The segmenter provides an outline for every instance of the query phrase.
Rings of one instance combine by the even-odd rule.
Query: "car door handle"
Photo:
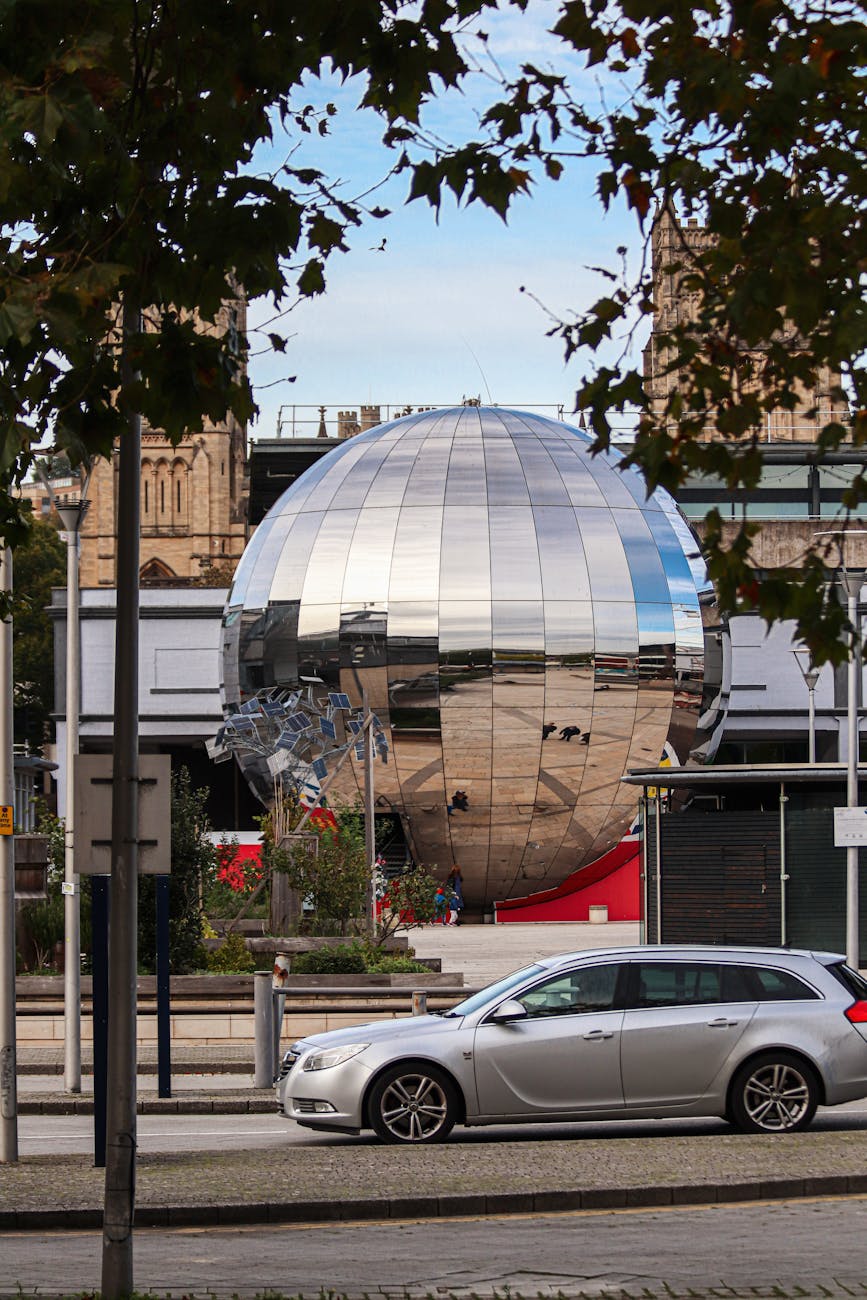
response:
[[[612,1038],[613,1036],[613,1031],[594,1030],[589,1032],[583,1036],[586,1041],[600,1041]]]
[[[731,1020],[724,1017],[721,1017],[707,1022],[708,1027],[719,1028],[736,1027],[738,1023],[736,1020]]]

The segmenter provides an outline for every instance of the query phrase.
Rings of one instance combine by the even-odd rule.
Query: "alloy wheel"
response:
[[[378,1113],[382,1124],[394,1140],[402,1142],[424,1142],[434,1140],[447,1124],[451,1129],[449,1100],[441,1083],[426,1073],[404,1073],[392,1078],[383,1091],[378,1103]]]
[[[772,1132],[783,1132],[792,1130],[801,1125],[811,1105],[813,1093],[806,1076],[791,1064],[776,1061],[765,1064],[756,1069],[745,1081],[743,1091],[743,1107],[754,1128]]]

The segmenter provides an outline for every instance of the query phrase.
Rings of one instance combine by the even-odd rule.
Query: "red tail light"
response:
[[[859,1024],[867,1023],[867,1000],[858,1000],[845,1010],[845,1015],[852,1023]]]

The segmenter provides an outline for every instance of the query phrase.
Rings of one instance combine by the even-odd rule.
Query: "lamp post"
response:
[[[847,679],[847,808],[858,807],[858,710],[861,662],[859,598],[865,575],[863,570],[848,569],[845,565],[841,569],[841,582],[847,598],[847,616],[852,630]],[[847,845],[846,894],[846,955],[848,965],[857,971],[860,960],[859,921],[860,913],[859,884],[859,849],[857,845]]]
[[[846,562],[846,543],[867,537],[867,529],[849,529],[813,533],[813,540],[829,539],[825,547],[826,552],[833,545],[838,549],[840,557],[838,572],[841,586],[846,597],[848,622],[851,630],[847,674],[847,808],[858,808],[859,706],[861,683],[861,626],[859,604],[861,589],[865,580],[865,569],[848,566]],[[847,858],[846,881],[846,956],[848,965],[857,971],[860,961],[859,847],[849,844],[846,848]]]
[[[85,479],[82,496],[54,505],[62,523],[67,550],[66,705],[65,794],[64,920],[64,1087],[67,1092],[78,1094],[81,1090],[80,950],[80,905],[79,878],[75,870],[73,775],[79,740],[80,686],[79,565],[79,533],[88,507]]]
[[[14,889],[14,837],[8,834],[0,837],[0,1163],[18,1163],[18,1121],[15,1002],[15,912]],[[0,802],[10,805],[14,803],[14,782],[12,751],[13,717],[12,620],[0,620]],[[12,593],[12,552],[7,546],[0,556],[0,590],[9,597]]]
[[[811,659],[807,658],[805,667],[803,660],[803,655],[810,655],[807,651],[796,649],[793,652],[808,689],[808,760],[811,765],[815,764],[816,759],[815,730],[815,690],[820,674],[820,668],[813,665]]]

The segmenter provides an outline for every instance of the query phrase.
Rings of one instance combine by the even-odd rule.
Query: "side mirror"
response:
[[[508,999],[497,1007],[490,1017],[490,1023],[508,1023],[527,1018],[527,1010],[521,1002],[515,999]]]

